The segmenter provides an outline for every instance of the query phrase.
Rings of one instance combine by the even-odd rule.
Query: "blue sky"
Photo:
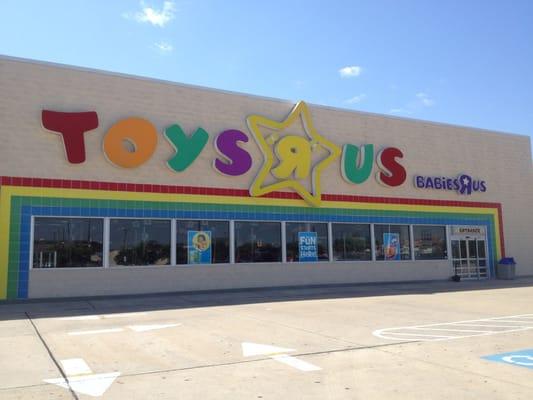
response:
[[[428,1],[379,0],[357,1],[233,1],[229,0],[151,1],[60,1],[2,0],[0,7],[0,54],[43,60],[114,71],[260,95],[404,117],[443,122],[529,135],[533,135],[533,1],[462,0]]]

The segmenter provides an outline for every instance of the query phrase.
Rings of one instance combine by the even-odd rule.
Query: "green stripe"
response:
[[[16,207],[18,203],[14,202],[11,210],[10,221],[9,244],[8,272],[7,283],[7,299],[13,299],[17,298],[19,277],[19,267],[20,223],[20,206]]]
[[[427,219],[430,224],[432,218],[465,218],[489,224],[492,238],[491,245],[495,259],[496,239],[494,221],[491,214],[480,214],[461,212],[445,212],[353,209],[317,208],[290,206],[237,205],[231,204],[203,204],[184,202],[171,202],[128,200],[117,200],[70,198],[56,198],[21,196],[12,196],[11,201],[11,219],[9,239],[8,285],[7,298],[17,298],[19,274],[20,248],[20,237],[21,207],[25,206],[48,207],[110,208],[139,210],[146,209],[152,209],[176,211],[235,212],[262,213],[293,213],[311,217],[315,216],[336,215],[370,217],[387,217],[420,218]]]
[[[181,202],[168,202],[113,200],[98,200],[50,198],[41,199],[41,202],[35,202],[36,198],[26,197],[18,197],[24,200],[33,199],[30,204],[33,206],[60,207],[101,208],[134,209],[153,209],[179,211],[234,212],[269,213],[279,213],[289,208],[291,213],[296,213],[309,216],[337,214],[356,216],[385,216],[420,217],[428,218],[435,217],[464,215],[485,217],[490,215],[459,212],[439,212],[417,211],[387,210],[345,209],[325,208],[315,209],[307,207],[278,206],[242,205],[220,204],[204,204]]]

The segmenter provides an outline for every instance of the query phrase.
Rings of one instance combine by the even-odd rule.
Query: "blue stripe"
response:
[[[491,276],[495,276],[494,271],[495,250],[492,245],[494,226],[492,218],[487,215],[481,215],[476,218],[463,218],[458,214],[452,217],[447,216],[426,218],[420,217],[376,216],[363,216],[338,214],[332,215],[318,213],[314,215],[304,214],[295,214],[287,212],[281,213],[220,212],[213,211],[161,210],[131,209],[100,208],[61,207],[23,206],[21,212],[20,244],[18,298],[28,298],[31,220],[31,216],[112,217],[149,218],[169,218],[255,220],[282,221],[309,221],[371,223],[398,224],[425,224],[448,225],[481,225],[486,227],[488,236],[489,265]],[[379,209],[375,212],[379,215]]]

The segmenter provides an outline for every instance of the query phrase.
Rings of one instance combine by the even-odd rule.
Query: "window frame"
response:
[[[31,215],[29,253],[29,270],[77,270],[89,268],[111,268],[109,264],[110,226],[110,220],[115,219],[138,220],[155,220],[170,221],[170,263],[165,265],[134,265],[126,266],[118,265],[111,267],[115,270],[138,268],[191,268],[191,264],[178,264],[176,255],[177,247],[177,230],[179,221],[220,221],[228,223],[229,231],[229,262],[225,263],[201,264],[195,264],[195,266],[213,268],[224,266],[254,264],[291,264],[300,262],[289,262],[286,258],[287,254],[286,223],[311,223],[327,225],[327,233],[329,258],[312,262],[321,264],[328,263],[336,264],[349,263],[402,263],[409,262],[414,263],[451,262],[451,224],[441,224],[420,223],[416,224],[360,222],[346,221],[324,221],[319,219],[310,221],[278,220],[258,219],[190,218],[185,217],[175,218],[139,217],[117,216],[109,217],[93,215],[89,216],[51,215]],[[102,266],[90,267],[33,268],[34,252],[35,218],[86,219],[103,220],[103,255]],[[237,222],[258,223],[275,223],[279,225],[280,233],[281,257],[280,261],[242,262],[236,262],[237,253],[235,227]],[[333,224],[362,225],[370,225],[371,259],[367,260],[334,260],[333,251]],[[377,259],[375,226],[392,225],[407,226],[409,235],[411,257],[409,259],[393,260]],[[414,248],[414,226],[436,226],[445,228],[447,258],[437,259],[416,259]],[[485,247],[486,252],[488,246],[486,242]]]
[[[108,226],[107,233],[108,234],[107,238],[107,264],[103,267],[115,270],[123,268],[129,269],[134,268],[143,268],[147,267],[151,268],[168,267],[174,266],[172,263],[172,236],[170,236],[170,245],[169,264],[154,264],[132,265],[115,265],[111,266],[109,263],[109,254],[111,239],[110,241],[111,228],[110,230],[111,220],[151,220],[166,221],[170,221],[169,231],[169,235],[172,235],[172,223],[173,219],[169,218],[140,217],[127,217],[122,216],[118,217],[104,217],[107,222]],[[105,228],[104,231],[105,234]]]
[[[235,256],[232,253],[232,239],[234,235],[232,233],[233,227],[235,220],[226,219],[208,218],[210,219],[202,218],[175,218],[172,223],[174,228],[171,232],[173,235],[174,242],[171,241],[171,262],[170,266],[177,267],[186,267],[190,268],[194,266],[218,266],[229,265],[234,264],[231,259]],[[228,225],[228,262],[219,263],[199,264],[187,264],[189,263],[179,264],[177,262],[177,243],[178,225],[180,221],[183,222],[197,221],[199,222],[203,221],[226,222]],[[173,263],[172,260],[172,252],[174,254]]]
[[[420,261],[435,261],[435,260],[414,260],[413,242],[412,233],[412,224],[390,223],[372,223],[373,248],[372,250],[373,254],[373,262],[392,263],[406,263]],[[408,229],[409,241],[410,257],[406,259],[394,260],[377,259],[377,250],[376,241],[375,226],[390,226],[392,225],[399,226],[407,226]],[[436,260],[439,261],[443,260]]]
[[[412,257],[414,262],[433,262],[452,261],[452,258],[450,254],[451,250],[451,241],[449,229],[450,225],[446,224],[447,225],[431,224],[411,224],[412,248]],[[414,230],[415,226],[430,227],[439,227],[444,228],[445,239],[444,243],[444,247],[446,251],[446,258],[421,259],[417,259],[415,253],[415,243]]]
[[[331,262],[332,258],[331,249],[331,239],[330,235],[329,222],[319,221],[285,221],[284,226],[285,232],[284,242],[285,243],[281,242],[285,249],[285,259],[282,258],[282,262],[290,264],[311,263],[326,263]],[[326,250],[328,253],[327,259],[320,259],[318,255],[318,234],[317,237],[317,261],[301,261],[297,260],[289,261],[287,259],[288,250],[287,233],[287,224],[314,224],[325,225],[326,229],[326,239],[327,241]]]
[[[106,240],[105,217],[97,216],[74,216],[52,215],[32,215],[30,221],[30,233],[29,256],[29,266],[28,270],[36,270],[40,271],[49,270],[78,270],[86,268],[95,268],[99,269],[106,268],[106,259],[105,250]],[[102,239],[102,265],[93,267],[83,267],[39,268],[33,268],[34,255],[35,225],[35,218],[59,219],[90,219],[103,220]]]
[[[285,235],[283,232],[283,223],[288,221],[263,220],[264,219],[258,220],[234,219],[233,222],[233,238],[232,236],[233,244],[233,255],[234,265],[253,264],[283,264],[287,262],[284,259],[284,255],[287,256],[283,249],[285,245]],[[274,223],[279,224],[280,232],[280,261],[271,261],[249,262],[239,262],[236,260],[237,252],[236,233],[235,235],[236,229],[235,224],[240,222],[253,223]]]
[[[366,263],[375,261],[375,255],[373,242],[374,234],[373,223],[357,222],[348,222],[342,221],[344,222],[329,222],[331,227],[330,234],[330,243],[331,249],[330,258],[330,262],[337,263],[351,263],[355,262],[360,263]],[[370,252],[370,259],[366,260],[335,260],[334,257],[334,242],[333,244],[334,238],[333,234],[334,226],[332,225],[363,225],[368,226],[369,230]]]

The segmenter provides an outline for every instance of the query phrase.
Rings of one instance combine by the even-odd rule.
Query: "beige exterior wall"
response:
[[[123,294],[127,290],[127,294],[177,292],[186,291],[268,287],[298,286],[307,285],[405,281],[417,281],[447,279],[453,274],[449,261],[413,262],[409,261],[389,262],[343,262],[293,263],[289,264],[273,263],[222,265],[200,265],[192,267],[185,266],[169,267],[123,267],[83,269],[66,269],[32,270],[30,282],[30,298],[91,296]]]
[[[55,178],[248,189],[262,162],[262,156],[246,125],[246,116],[259,114],[275,120],[283,120],[294,106],[291,102],[187,86],[173,83],[2,57],[0,61],[0,136],[1,140],[0,175]],[[377,149],[390,146],[398,147],[405,153],[402,162],[407,171],[407,181],[399,188],[382,187],[372,177],[360,185],[350,185],[341,178],[340,159],[328,167],[323,176],[323,193],[494,202],[502,203],[507,254],[517,259],[519,275],[533,275],[533,172],[529,137],[317,106],[310,106],[312,119],[318,132],[340,146],[346,143],[357,145],[373,143]],[[161,134],[154,157],[137,169],[125,169],[113,166],[106,159],[102,150],[102,140],[107,130],[119,120],[133,115],[150,120],[160,131],[176,122],[189,134],[200,126],[210,133],[209,143],[199,157],[189,169],[181,173],[172,172],[164,163],[174,154],[172,147]],[[85,135],[87,159],[83,165],[72,165],[67,162],[60,137],[42,129],[40,115],[43,108],[58,111],[97,111],[100,123],[97,129]],[[253,168],[241,177],[226,177],[211,168],[216,155],[212,142],[218,133],[231,128],[238,129],[248,134],[251,140],[243,146],[254,158]],[[415,189],[412,177],[417,174],[433,176],[457,176],[462,172],[487,181],[487,192],[465,197],[451,191]],[[307,266],[278,266],[274,268],[254,266],[254,274],[270,268],[261,282],[270,284],[315,283],[321,281],[322,267],[317,268],[305,278],[287,275],[288,270],[305,269]],[[32,271],[31,290],[34,295],[44,294],[39,289],[48,275],[64,273],[67,280],[74,274],[90,274],[86,271]],[[365,277],[364,281],[396,279],[389,266],[373,266],[375,275]],[[229,274],[244,273],[235,267],[217,270],[220,277],[216,287],[234,287]],[[407,272],[397,278],[422,279],[425,274],[406,263],[401,266]],[[330,279],[335,282],[356,278],[357,270],[349,272],[340,264],[337,275]],[[131,276],[162,275],[167,282],[167,272],[142,269]],[[95,281],[121,272],[117,271],[102,271],[94,276]],[[448,276],[448,269],[429,276],[435,278]],[[277,271],[287,278],[282,282],[276,278]],[[206,266],[205,275],[215,271]],[[248,286],[255,286],[254,278],[248,282]],[[196,276],[205,277],[203,268]]]

